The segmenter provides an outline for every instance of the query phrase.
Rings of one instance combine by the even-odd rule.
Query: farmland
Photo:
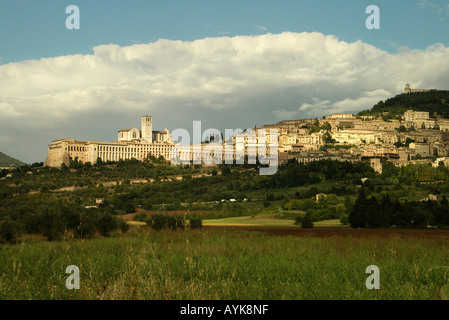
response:
[[[20,244],[2,246],[0,253],[0,299],[190,299],[267,299],[278,300],[301,299],[449,299],[447,276],[449,269],[448,230],[357,230],[349,228],[315,228],[307,230],[293,227],[229,227],[207,227],[189,231],[156,231],[143,227],[132,227],[128,234],[88,240],[77,239],[55,242],[49,242],[30,239]],[[377,265],[380,270],[380,290],[368,290],[365,286],[365,268],[370,265]],[[65,269],[68,265],[77,265],[80,269],[80,290],[68,290],[65,285],[66,278]]]
[[[10,178],[2,177],[0,184],[0,299],[39,300],[68,299],[96,300],[125,299],[199,300],[258,299],[281,300],[322,299],[449,299],[447,276],[449,269],[449,216],[447,168],[418,165],[400,169],[391,168],[381,175],[376,173],[365,163],[352,164],[327,161],[305,165],[291,163],[271,177],[259,176],[255,168],[234,166],[214,168],[178,167],[148,162],[128,161],[101,165],[76,165],[60,170],[40,167],[18,168]],[[369,275],[364,272],[369,265],[378,266],[380,271],[380,290],[368,290],[364,283]],[[80,269],[80,289],[70,290],[66,286],[66,268],[73,265]],[[421,184],[418,180],[423,173],[435,175],[435,183]],[[313,228],[301,228],[306,217],[313,222]],[[433,193],[439,199],[432,201],[419,201]]]

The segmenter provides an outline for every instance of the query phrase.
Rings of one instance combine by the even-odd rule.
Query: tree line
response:
[[[129,226],[123,220],[114,216],[110,207],[87,208],[60,200],[58,201],[50,201],[37,204],[31,203],[5,208],[7,207],[0,208],[0,240],[3,242],[15,242],[21,235],[28,234],[43,235],[50,241],[60,240],[70,234],[77,238],[90,238],[97,234],[104,236],[109,236],[111,232],[120,230],[123,233],[128,232]]]
[[[430,226],[441,228],[449,228],[449,205],[447,199],[443,196],[441,201],[406,201],[402,203],[397,199],[393,201],[389,198],[388,194],[384,196],[379,200],[373,196],[368,198],[362,188],[356,201],[349,214],[348,219],[352,228],[388,228],[392,227],[403,228],[426,228]]]

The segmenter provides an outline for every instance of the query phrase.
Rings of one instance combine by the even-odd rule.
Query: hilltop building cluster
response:
[[[368,159],[375,171],[382,172],[381,160],[388,160],[399,166],[419,162],[430,162],[435,166],[443,163],[449,166],[449,130],[449,120],[424,111],[408,110],[399,118],[388,119],[386,111],[377,115],[359,116],[349,113],[337,113],[318,119],[287,120],[253,129],[246,132],[234,134],[231,139],[224,141],[217,135],[212,142],[180,147],[173,140],[167,127],[161,131],[154,131],[152,117],[148,116],[141,117],[141,128],[123,129],[119,131],[116,142],[80,141],[71,138],[52,141],[48,148],[48,154],[45,166],[59,167],[63,163],[67,165],[73,160],[94,163],[100,159],[103,162],[131,159],[145,160],[149,157],[162,158],[173,162],[174,156],[179,160],[190,161],[194,164],[211,164],[212,159],[218,157],[224,163],[242,163],[237,161],[242,159],[247,160],[263,151],[268,155],[273,155],[274,141],[277,149],[278,163],[282,165],[292,158],[302,163],[326,159],[355,162]],[[406,84],[405,92],[423,92],[412,89]],[[208,154],[205,150],[211,150]]]
[[[380,159],[386,159],[398,165],[419,162],[442,162],[449,164],[449,158],[445,158],[449,151],[449,120],[437,117],[431,119],[429,113],[409,110],[403,114],[402,119],[386,120],[372,116],[358,116],[348,113],[338,113],[327,116],[322,119],[308,119],[283,121],[276,124],[262,126],[266,128],[277,128],[279,135],[279,150],[281,163],[293,158],[301,162],[306,162],[324,159],[333,159],[343,161],[359,161],[363,159],[370,159],[372,165],[377,171],[381,172]]]

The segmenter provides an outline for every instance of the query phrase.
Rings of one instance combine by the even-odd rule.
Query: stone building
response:
[[[375,172],[382,173],[382,164],[379,158],[371,158],[370,161],[370,165],[374,170]]]
[[[427,157],[431,155],[430,149],[430,145],[429,145],[426,143],[410,143],[409,148],[415,151],[415,155],[419,154],[423,157]]]
[[[430,90],[424,89],[411,89],[409,84],[406,84],[404,91],[404,93],[408,93],[425,92],[430,92]]]
[[[429,112],[419,111],[409,110],[405,112],[403,117],[405,121],[421,121],[428,120],[429,118]]]
[[[52,141],[48,148],[48,154],[44,165],[52,167],[60,167],[62,163],[69,165],[70,161],[76,159],[84,163],[88,162],[94,163],[100,158],[103,162],[112,161],[117,161],[121,159],[134,159],[142,160],[146,158],[150,155],[157,158],[161,156],[168,160],[170,156],[170,152],[174,145],[173,140],[168,129],[161,131],[152,131],[152,117],[148,116],[141,117],[141,129],[134,128],[130,129],[125,129],[118,131],[118,141],[114,142],[84,141],[78,141],[72,138],[56,140]]]

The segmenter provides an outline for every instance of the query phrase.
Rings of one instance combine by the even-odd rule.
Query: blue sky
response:
[[[86,0],[82,1],[40,0],[1,0],[0,5],[0,51],[1,63],[73,54],[84,54],[91,53],[94,46],[111,43],[117,44],[122,46],[156,41],[161,38],[175,40],[192,40],[210,37],[244,35],[255,35],[268,32],[279,33],[284,31],[301,32],[318,32],[335,35],[342,41],[354,41],[359,39],[390,52],[396,52],[401,45],[413,49],[422,49],[437,42],[448,45],[449,11],[445,11],[446,1],[436,0],[429,1],[417,0],[374,1],[358,0],[322,0],[314,1],[286,0],[275,1],[259,0],[184,0],[180,1],[128,0]],[[81,30],[66,30],[65,25],[66,14],[64,9],[71,4],[78,5],[81,13]],[[379,6],[381,14],[381,30],[366,30],[365,25],[366,14],[364,9],[371,4]]]
[[[165,1],[139,0],[0,0],[0,151],[30,163],[45,160],[48,144],[53,140],[67,138],[82,140],[116,141],[118,129],[140,127],[140,116],[148,114],[153,116],[154,130],[184,128],[190,131],[193,121],[201,120],[203,129],[216,128],[220,130],[253,127],[289,119],[320,117],[335,112],[354,112],[369,109],[378,102],[402,92],[406,82],[414,88],[449,89],[449,3],[441,0],[323,0],[311,1],[289,0],[272,1],[264,0],[169,0]],[[380,30],[369,30],[364,26],[368,15],[364,12],[369,5],[377,5],[380,10]],[[66,30],[66,8],[76,4],[80,10],[80,30]]]

